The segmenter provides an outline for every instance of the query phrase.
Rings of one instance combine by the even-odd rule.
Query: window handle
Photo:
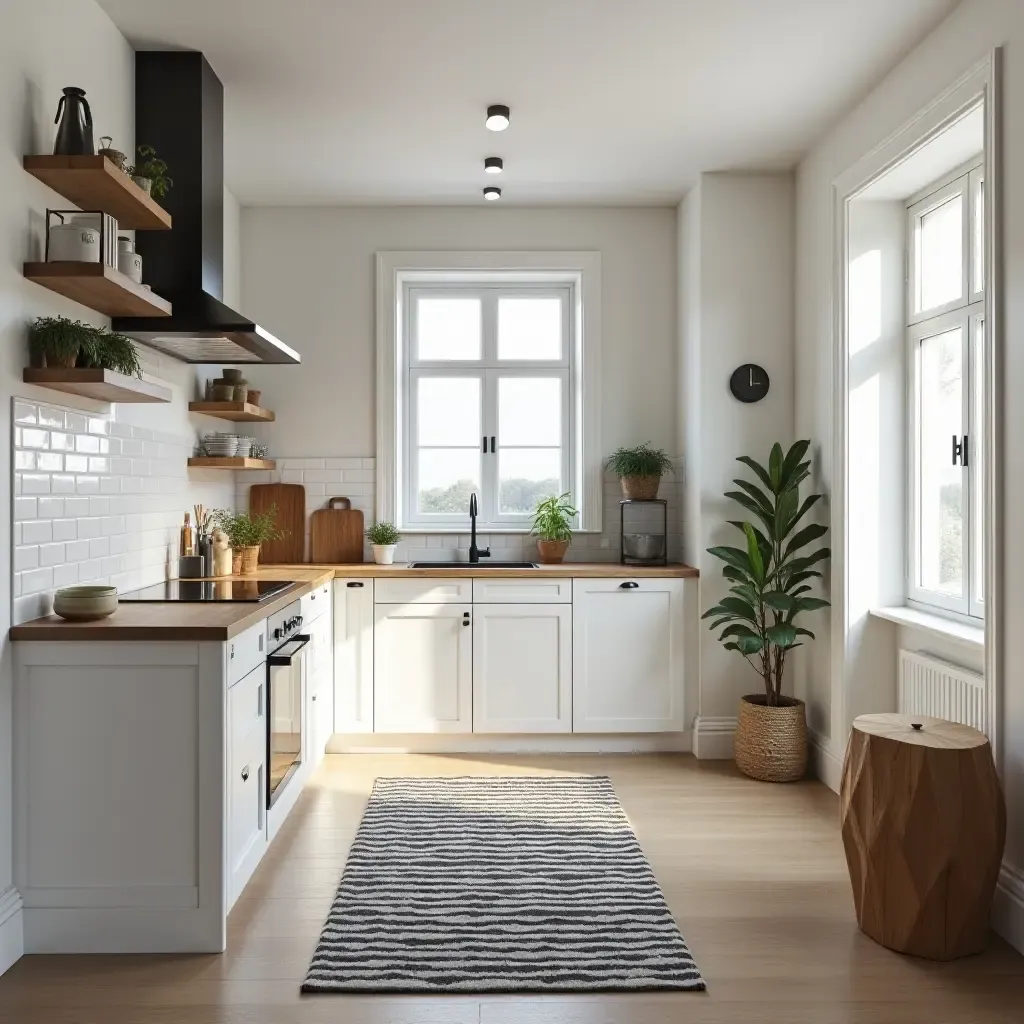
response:
[[[487,454],[488,450],[487,438],[485,435],[482,439],[482,453]]]
[[[492,454],[494,454],[496,450],[495,440],[495,436],[492,435],[490,439],[490,449]]]
[[[956,465],[959,458],[961,466],[966,467],[969,465],[969,439],[967,434],[963,435],[962,441],[958,443],[957,434],[952,435],[952,464]]]

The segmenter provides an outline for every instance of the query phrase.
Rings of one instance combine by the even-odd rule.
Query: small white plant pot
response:
[[[381,565],[388,565],[393,564],[397,545],[378,545],[374,544],[372,546],[375,563]]]

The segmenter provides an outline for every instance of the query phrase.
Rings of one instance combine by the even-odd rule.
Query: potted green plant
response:
[[[83,349],[86,365],[108,369],[127,376],[142,377],[142,369],[138,355],[138,351],[133,341],[125,335],[99,328],[92,328],[92,338],[90,344]]]
[[[127,170],[137,185],[156,199],[162,199],[173,186],[173,180],[167,174],[168,166],[165,161],[159,158],[154,148],[148,145],[138,145],[137,150],[137,163]]]
[[[540,562],[547,564],[561,564],[571,540],[571,524],[578,511],[570,502],[570,492],[557,496],[551,496],[538,501],[533,514],[533,523],[531,532],[536,536]]]
[[[827,546],[806,553],[807,548],[827,533],[827,527],[815,522],[796,528],[822,495],[815,493],[800,501],[799,486],[810,474],[810,461],[803,461],[811,442],[801,439],[784,454],[780,443],[772,447],[767,468],[746,455],[737,459],[751,469],[758,480],[733,480],[741,490],[727,492],[725,496],[737,502],[759,522],[730,521],[744,536],[743,547],[719,546],[707,551],[724,562],[723,574],[730,584],[729,594],[701,617],[712,618],[711,629],[723,628],[719,638],[727,649],[741,655],[761,678],[765,692],[741,697],[735,741],[736,766],[751,777],[767,781],[795,781],[805,774],[807,759],[805,703],[782,693],[787,654],[814,633],[796,624],[799,614],[828,606],[829,601],[811,596],[810,581],[823,575],[816,567],[831,555]]]
[[[247,575],[256,572],[261,544],[267,541],[279,539],[286,534],[276,527],[276,504],[263,513],[237,512],[225,509],[215,510],[214,520],[227,535],[233,551],[232,573],[238,575]]]
[[[624,498],[635,500],[651,500],[657,497],[661,476],[674,471],[672,462],[663,450],[653,448],[648,442],[631,448],[619,447],[607,460],[606,467],[619,477]]]
[[[396,548],[400,540],[400,533],[394,525],[388,522],[377,522],[364,532],[373,549],[374,560],[376,564],[385,565],[393,564]]]
[[[40,367],[75,367],[83,350],[87,352],[92,344],[95,329],[90,325],[59,317],[39,317],[29,327],[28,336],[31,364]]]

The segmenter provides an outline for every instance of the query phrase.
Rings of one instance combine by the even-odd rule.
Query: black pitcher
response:
[[[59,102],[54,124],[59,123],[54,146],[54,155],[76,156],[81,155],[95,155],[91,112],[83,89],[76,87],[66,87]]]

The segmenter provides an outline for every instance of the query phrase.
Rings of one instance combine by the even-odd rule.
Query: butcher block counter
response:
[[[52,614],[11,627],[9,637],[16,641],[225,641],[297,600],[330,578],[435,578],[482,577],[490,579],[533,578],[696,578],[699,570],[679,562],[665,566],[623,566],[616,563],[569,562],[558,565],[540,565],[536,568],[489,568],[483,566],[410,568],[407,564],[379,565],[372,563],[333,565],[288,565],[260,566],[255,574],[227,578],[242,581],[295,581],[296,585],[261,603],[122,603],[110,617],[92,622],[70,622]]]

